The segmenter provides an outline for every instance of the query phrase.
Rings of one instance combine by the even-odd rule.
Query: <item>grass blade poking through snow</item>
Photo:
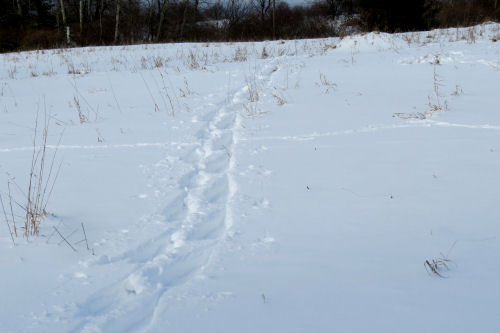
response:
[[[42,220],[47,214],[46,208],[52,193],[60,171],[61,163],[55,170],[54,166],[58,149],[62,136],[60,136],[59,141],[53,154],[51,157],[47,156],[47,142],[49,130],[49,125],[50,117],[48,117],[46,111],[44,111],[43,127],[40,139],[38,137],[39,125],[39,113],[37,109],[34,133],[33,148],[26,199],[26,203],[24,207],[25,213],[24,234],[26,238],[39,234],[39,226]]]

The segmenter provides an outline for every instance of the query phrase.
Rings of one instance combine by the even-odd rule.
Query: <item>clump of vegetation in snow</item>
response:
[[[50,117],[45,111],[43,120],[39,119],[38,109],[35,121],[32,156],[28,177],[28,181],[24,191],[12,178],[8,183],[8,200],[4,200],[0,197],[3,214],[9,230],[13,243],[18,234],[18,224],[16,220],[22,218],[22,225],[19,229],[23,229],[23,235],[27,238],[38,235],[40,230],[40,224],[47,215],[47,206],[49,202],[60,171],[61,164],[56,165],[57,150],[62,136],[60,137],[58,145],[54,147],[50,147],[47,142],[49,134],[49,125]],[[55,148],[53,153],[49,154],[49,148]],[[11,184],[17,191],[13,193]]]

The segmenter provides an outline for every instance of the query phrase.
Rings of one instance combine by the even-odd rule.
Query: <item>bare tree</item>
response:
[[[61,14],[63,22],[63,26],[66,27],[67,25],[66,17],[65,12],[64,4],[63,0],[59,0],[59,4],[61,12]]]
[[[337,14],[338,1],[336,0],[324,0],[326,4],[328,7],[329,11],[329,15],[334,19]]]
[[[114,39],[113,43],[116,44],[117,44],[119,35],[119,26],[120,12],[121,0],[116,0],[116,11],[115,26]]]
[[[271,6],[271,0],[254,0],[254,5],[258,11],[262,24],[266,19],[266,17]],[[274,0],[273,0],[273,4],[274,2]]]
[[[18,0],[16,1],[17,5],[17,14],[20,16],[22,16],[22,7],[21,0]]]
[[[275,20],[276,4],[275,0],[273,0],[272,18],[272,37],[274,41],[276,38]]]
[[[199,13],[199,0],[194,0],[194,12],[193,16],[194,18],[194,22],[197,22],[198,21]]]
[[[103,38],[103,22],[104,4],[104,0],[97,0],[98,9],[96,9],[96,16],[98,13],[99,23],[99,41],[102,42]]]
[[[184,32],[185,25],[186,23],[189,6],[189,0],[185,0],[184,3],[183,19],[181,24],[180,37],[182,39]]]
[[[219,20],[225,17],[225,13],[226,9],[223,4],[221,0],[217,0],[207,8],[206,8],[204,12],[207,17],[214,20]]]
[[[89,21],[92,22],[92,14],[91,10],[92,6],[92,2],[91,0],[87,0],[87,16]]]
[[[158,0],[158,4],[160,13],[160,17],[158,26],[155,40],[158,41],[159,41],[161,34],[163,22],[165,17],[165,13],[167,8],[168,2],[168,0],[163,0],[163,3],[161,4],[160,0]]]
[[[244,0],[228,0],[226,7],[226,13],[225,15],[228,20],[227,27],[230,30],[236,25],[241,22],[243,18],[247,15],[248,9],[247,5]]]
[[[83,0],[79,0],[79,22],[80,34],[84,33],[83,32]]]

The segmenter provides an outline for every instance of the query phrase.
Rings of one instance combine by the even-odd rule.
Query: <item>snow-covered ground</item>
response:
[[[0,190],[12,229],[9,204],[11,200],[19,234],[12,244],[4,213],[0,209],[0,332],[494,332],[500,316],[500,44],[500,24],[487,24],[470,28],[394,35],[374,33],[344,38],[254,43],[148,45],[39,51],[0,55]],[[36,114],[50,117],[47,151],[50,157],[57,150],[56,163],[63,163],[38,236],[22,237],[23,206],[30,172]],[[434,274],[426,261],[438,269]]]

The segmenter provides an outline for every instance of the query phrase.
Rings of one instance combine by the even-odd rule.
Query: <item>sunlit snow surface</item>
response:
[[[0,296],[0,332],[494,332],[500,317],[500,51],[498,23],[466,28],[394,35],[375,33],[342,38],[254,43],[168,44],[38,51],[0,55],[0,190],[9,220],[11,200],[19,234],[13,247],[3,212],[0,216]],[[63,163],[38,237],[22,238],[23,207],[29,177],[36,113],[51,118],[47,150],[50,156],[57,150],[56,163]],[[441,278],[424,266],[426,260],[447,263],[438,267]],[[75,249],[76,253],[54,230],[55,226]]]

